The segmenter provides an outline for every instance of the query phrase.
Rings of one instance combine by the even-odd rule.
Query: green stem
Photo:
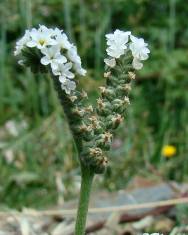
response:
[[[81,172],[82,170],[81,179],[81,186],[79,203],[79,207],[78,207],[76,223],[75,230],[75,235],[84,235],[85,233],[86,221],[88,210],[89,201],[92,184],[93,178],[94,178],[94,174],[90,169],[85,166],[81,166]]]
[[[89,201],[92,184],[92,183],[94,176],[94,171],[93,171],[88,167],[82,164],[81,159],[79,157],[81,169],[81,186],[79,203],[76,222],[75,231],[75,235],[85,235],[86,217],[87,217]],[[75,131],[73,127],[73,124],[77,123],[78,126],[82,121],[82,119],[74,118],[72,111],[75,107],[66,94],[62,91],[60,81],[53,76],[52,76],[54,83],[55,89],[57,90],[60,101],[62,105],[69,124],[70,129],[72,133],[78,152],[79,153],[83,152],[82,151],[82,140]]]

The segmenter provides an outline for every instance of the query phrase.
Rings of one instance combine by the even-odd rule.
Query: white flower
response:
[[[24,66],[24,61],[23,60],[19,60],[18,63],[19,65]]]
[[[144,42],[144,39],[135,37],[131,35],[130,37],[132,42],[130,44],[130,49],[132,52],[133,57],[135,57],[140,60],[144,60],[148,59],[149,55],[147,54],[150,53],[150,50],[147,48],[148,44]]]
[[[61,80],[64,81],[64,78],[69,78],[71,79],[75,77],[75,75],[69,70],[72,68],[72,64],[70,61],[69,63],[63,64],[58,64],[58,68],[57,69],[53,69],[53,73],[54,75],[58,75],[60,76],[59,78],[60,82]]]
[[[65,94],[70,94],[73,89],[74,91],[76,87],[76,83],[75,82],[68,79],[64,79],[66,80],[61,84],[61,88],[67,93]]]
[[[24,35],[20,40],[16,42],[16,49],[15,47],[14,55],[16,56],[20,54],[22,49],[26,46],[27,42],[31,41],[30,40],[30,31],[28,30],[26,30]]]
[[[54,34],[54,30],[55,29],[49,28],[43,25],[39,25],[39,27],[38,31],[42,33],[45,33],[51,36],[55,35]]]
[[[71,44],[68,39],[68,38],[65,33],[58,32],[57,28],[56,30],[56,37],[55,39],[57,44],[61,49],[65,49],[69,50],[71,48]]]
[[[86,70],[82,68],[81,61],[81,59],[77,52],[77,48],[73,45],[70,46],[72,47],[68,50],[67,55],[71,62],[73,62],[73,66],[75,70],[79,75],[84,76],[85,76],[87,71]]]
[[[133,57],[133,61],[132,64],[134,69],[139,70],[143,67],[143,65],[140,60],[135,57],[134,59]]]
[[[58,46],[50,46],[52,47],[48,47],[41,49],[42,54],[46,55],[45,56],[41,58],[41,64],[46,65],[51,64],[51,68],[55,70],[56,69],[58,68],[58,64],[62,64],[67,62],[67,58],[64,56],[60,54],[60,51]]]
[[[105,64],[110,67],[112,68],[115,67],[116,63],[116,60],[114,58],[110,59],[106,58],[107,59],[104,59]]]
[[[129,34],[130,36],[131,32],[125,32],[118,30],[115,31],[115,32],[111,34],[107,34],[106,36],[107,40],[107,45],[109,46],[106,50],[108,55],[114,58],[120,58],[121,55],[125,54],[125,50],[127,49],[127,43],[129,39]]]
[[[118,46],[114,47],[116,46],[112,47],[110,47],[106,49],[108,55],[114,58],[118,58],[116,59],[121,58],[119,57],[125,53],[125,49]]]
[[[68,50],[67,55],[70,60],[74,63],[79,64],[81,64],[81,59],[78,54],[77,52],[77,48],[73,45],[70,46],[72,47]]]
[[[53,29],[52,36],[56,36],[54,37],[61,35],[63,31],[64,30],[60,30],[60,29],[56,27],[57,28]]]
[[[44,26],[40,26],[40,28],[38,30],[34,28],[30,31],[30,35],[31,39],[26,45],[29,47],[38,47],[36,48],[41,49],[49,45],[55,45],[56,43],[56,41],[52,38],[53,32],[53,30],[51,29],[49,29]]]
[[[73,66],[76,72],[77,73],[82,76],[85,76],[87,72],[86,70],[82,68],[81,64],[77,63],[78,64],[74,64]]]
[[[107,45],[112,46],[113,48],[114,44],[119,44],[120,48],[123,45],[125,48],[126,50],[126,48],[125,44],[127,43],[129,39],[129,35],[131,35],[131,32],[129,31],[125,32],[120,30],[115,30],[115,32],[114,33],[108,34],[106,35],[107,41]]]

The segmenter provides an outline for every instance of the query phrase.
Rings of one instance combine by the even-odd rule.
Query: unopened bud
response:
[[[123,118],[120,114],[116,114],[112,119],[112,128],[115,129],[116,129],[123,120]]]
[[[74,103],[75,100],[77,100],[77,96],[68,96],[72,103]]]
[[[80,92],[76,90],[75,89],[74,94],[77,98],[79,102],[80,101],[81,101],[87,98],[88,98],[87,93],[84,91]]]
[[[97,100],[98,108],[101,109],[102,109],[106,106],[105,105],[104,101],[100,98],[98,99]]]
[[[101,148],[97,147],[87,147],[81,154],[81,161],[87,165],[89,165],[93,171],[97,174],[99,174],[103,173],[106,168],[107,162],[108,162],[106,157],[103,152]]]
[[[130,101],[128,97],[125,96],[124,99],[124,104],[126,105],[130,105]]]
[[[86,125],[84,124],[78,127],[78,132],[82,137],[85,141],[89,141],[92,140],[93,136],[93,132],[92,127],[91,125]]]
[[[128,75],[131,80],[135,80],[136,76],[135,73],[131,72],[128,72]]]
[[[99,98],[97,101],[98,106],[97,111],[98,114],[102,116],[105,116],[110,114],[111,112],[111,104],[107,101],[102,100],[104,99]]]
[[[82,98],[88,98],[88,96],[86,92],[82,90],[81,95]]]
[[[115,93],[113,89],[107,88],[102,86],[100,87],[99,88],[101,92],[102,97],[105,98],[109,99],[110,100],[114,98],[115,97]]]
[[[104,133],[99,135],[97,140],[96,141],[96,145],[102,149],[106,151],[108,151],[110,148],[112,140],[112,134],[110,132],[106,132]]]
[[[131,91],[131,84],[127,83],[129,84],[125,84],[123,87],[124,90],[128,92]]]
[[[112,138],[112,134],[109,132],[105,132],[105,133],[101,135],[101,137],[104,141],[105,143],[110,142],[111,142]]]
[[[94,111],[92,105],[90,105],[86,107],[85,106],[84,110],[89,113],[92,113]]]
[[[108,116],[108,119],[107,117],[105,124],[107,129],[116,129],[123,120],[123,118],[120,114],[117,114],[113,115]]]
[[[97,116],[94,115],[89,118],[89,119],[91,123],[92,128],[95,134],[99,134],[103,132],[103,129],[102,124],[97,117]]]
[[[73,109],[72,113],[75,115],[80,116],[78,117],[83,117],[85,113],[86,112],[82,109],[80,109],[77,107]]]
[[[103,154],[103,152],[101,148],[96,147],[94,148],[89,148],[89,152],[90,156],[97,157],[98,156],[102,156]]]
[[[120,99],[115,99],[114,101],[113,99],[112,106],[114,111],[118,111],[120,107],[121,108],[123,104],[123,101]]]
[[[92,159],[95,161],[91,163],[91,167],[94,171],[96,174],[102,174],[105,170],[108,163],[108,158],[107,160],[106,156],[101,156],[100,158]]]
[[[104,78],[106,78],[110,77],[111,73],[110,71],[105,73],[104,74]]]
[[[126,94],[127,95],[131,89],[131,85],[129,84],[126,84],[122,85],[118,85],[115,90],[116,90],[116,92],[117,94],[122,96]]]

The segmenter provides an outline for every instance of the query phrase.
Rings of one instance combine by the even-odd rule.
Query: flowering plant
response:
[[[15,55],[20,57],[19,64],[27,66],[34,72],[50,73],[69,124],[78,152],[82,179],[80,197],[75,230],[75,235],[83,235],[85,230],[86,219],[92,182],[95,174],[99,174],[104,172],[108,162],[106,155],[110,149],[114,132],[123,120],[124,115],[127,107],[130,103],[128,95],[131,89],[131,82],[135,79],[135,75],[134,71],[143,67],[142,61],[146,60],[150,52],[147,45],[142,38],[137,38],[128,32],[117,30],[113,33],[106,35],[107,43],[107,48],[106,50],[108,57],[104,59],[106,65],[104,75],[107,85],[100,87],[100,94],[96,107],[86,104],[87,94],[84,90],[80,91],[77,85],[79,85],[79,79],[74,79],[78,76],[86,76],[86,71],[82,66],[81,60],[77,52],[76,46],[70,42],[66,34],[58,28],[52,29],[42,25],[38,29],[34,28],[26,31],[24,35],[16,44]]]

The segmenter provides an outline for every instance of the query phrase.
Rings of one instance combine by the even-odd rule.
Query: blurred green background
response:
[[[22,35],[26,28],[44,24],[48,26],[57,26],[63,29],[77,46],[84,66],[88,71],[87,78],[83,80],[83,85],[90,95],[91,102],[95,102],[98,92],[98,86],[105,82],[103,77],[105,50],[105,34],[117,28],[124,30],[130,30],[137,36],[143,37],[149,44],[151,52],[150,59],[144,63],[144,69],[138,73],[131,95],[131,105],[126,115],[125,122],[116,133],[112,150],[109,155],[110,163],[104,177],[99,175],[94,187],[110,190],[124,189],[127,183],[137,175],[148,178],[156,178],[154,171],[164,179],[184,182],[188,181],[188,58],[188,1],[176,0],[48,0],[0,0],[0,7],[0,204],[1,208],[9,207],[22,208],[23,206],[40,208],[56,204],[62,200],[77,195],[79,187],[79,169],[73,143],[59,103],[49,78],[39,75],[33,76],[31,72],[18,65],[13,53],[16,40]],[[162,148],[168,144],[172,145],[178,150],[173,157],[167,159],[161,153]]]

